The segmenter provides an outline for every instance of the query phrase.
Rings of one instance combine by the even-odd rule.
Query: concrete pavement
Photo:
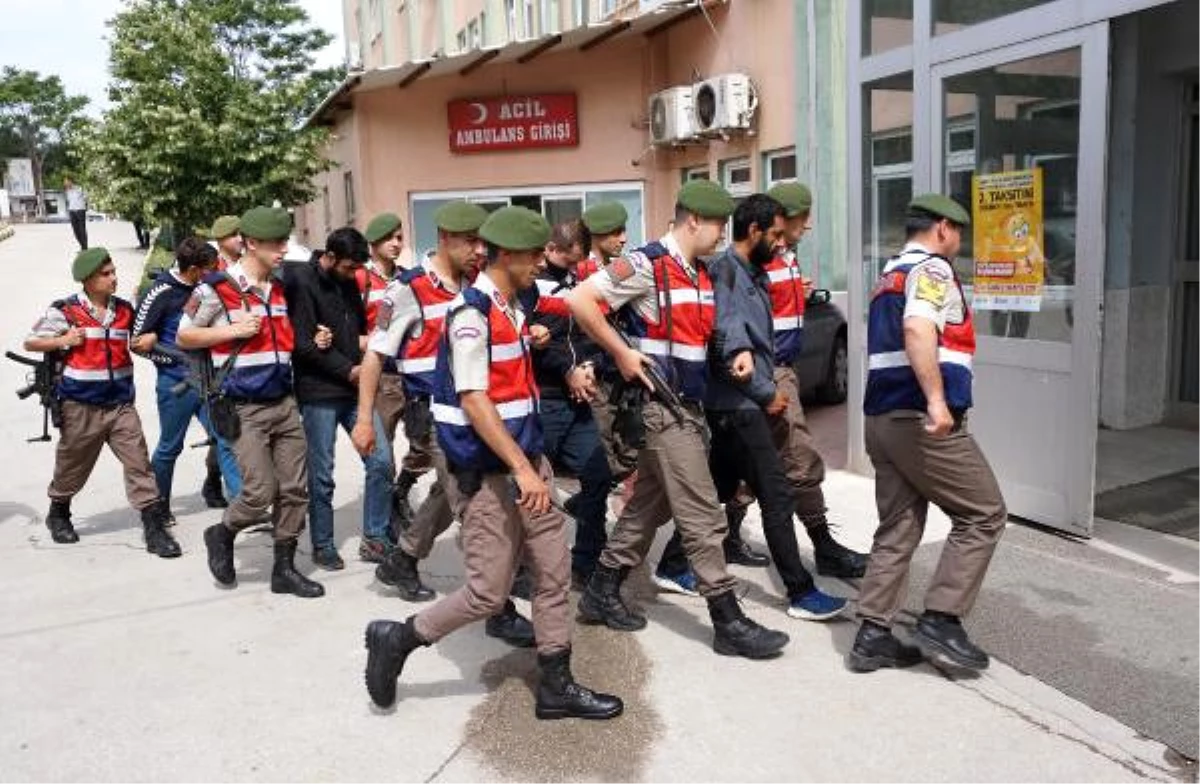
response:
[[[201,531],[220,517],[198,499],[204,456],[185,451],[176,470],[176,533],[185,551],[183,559],[165,561],[144,553],[138,519],[124,498],[117,463],[106,453],[74,507],[81,543],[56,546],[42,523],[54,446],[23,443],[40,428],[40,409],[3,391],[21,385],[24,370],[7,361],[0,370],[0,475],[0,550],[5,562],[0,641],[0,780],[370,780],[689,781],[693,780],[1168,781],[1196,774],[1166,746],[1011,666],[1003,654],[983,676],[967,678],[930,667],[854,676],[842,664],[856,627],[852,622],[808,623],[785,617],[777,580],[768,571],[737,569],[748,614],[792,634],[792,645],[775,661],[755,663],[715,656],[702,600],[654,596],[643,572],[631,582],[652,623],[633,636],[577,626],[575,670],[581,681],[625,697],[627,714],[611,723],[538,722],[532,718],[533,655],[487,638],[479,625],[411,655],[394,710],[374,710],[362,685],[364,624],[375,617],[403,618],[416,610],[373,582],[372,566],[356,561],[363,473],[346,439],[339,440],[335,504],[345,572],[311,571],[305,541],[298,562],[328,589],[325,599],[306,601],[269,593],[270,541],[263,533],[238,537],[239,588],[217,590],[205,566]],[[13,293],[0,315],[8,349],[17,347],[42,306],[77,287],[68,276],[74,245],[66,225],[31,225],[0,245],[0,269],[9,272]],[[848,544],[867,547],[875,521],[871,480],[834,471],[826,484],[834,521]],[[117,258],[123,295],[135,284],[141,264],[129,223],[90,224],[94,244],[106,244]],[[443,593],[461,584],[461,565],[453,536],[445,536],[423,567],[431,586]],[[152,367],[138,360],[139,406],[151,446],[157,436]],[[947,520],[932,514],[923,554],[945,536]],[[984,587],[984,596],[1021,579],[1004,570]],[[752,513],[746,534],[761,546],[761,527]],[[852,586],[817,578],[830,591],[852,594]],[[1149,649],[1158,625],[1135,630]]]

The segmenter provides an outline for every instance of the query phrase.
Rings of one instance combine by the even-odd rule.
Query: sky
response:
[[[0,66],[14,66],[20,69],[38,71],[42,76],[59,75],[68,94],[86,96],[92,101],[87,113],[97,116],[107,107],[108,28],[105,23],[123,7],[123,0],[0,0]],[[316,64],[321,67],[336,65],[343,60],[344,50],[340,0],[298,0],[313,24],[334,36],[334,41],[316,57]]]

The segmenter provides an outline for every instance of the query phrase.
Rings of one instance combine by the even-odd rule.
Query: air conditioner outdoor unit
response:
[[[757,93],[749,77],[745,74],[732,73],[714,76],[693,85],[693,104],[697,127],[702,134],[713,133],[728,130],[749,130],[758,101]]]
[[[650,130],[652,144],[667,144],[689,140],[698,136],[692,106],[693,89],[689,86],[676,86],[651,95],[649,103]]]

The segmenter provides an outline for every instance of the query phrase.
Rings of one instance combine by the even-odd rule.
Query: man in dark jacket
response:
[[[572,577],[581,585],[586,584],[606,543],[607,499],[612,482],[608,458],[590,403],[597,391],[596,364],[606,356],[575,323],[566,304],[566,296],[577,283],[573,260],[568,253],[550,253],[535,286],[522,292],[521,300],[530,324],[544,326],[549,332],[548,343],[532,352],[535,377],[541,392],[540,408],[545,454],[557,467],[564,468],[580,480],[580,492],[566,501],[565,510],[578,522],[572,554]],[[557,248],[578,246],[571,240],[579,231],[571,224],[561,224],[553,230],[551,244]]]
[[[845,609],[845,599],[823,594],[801,562],[793,519],[795,500],[778,453],[772,441],[768,417],[779,416],[788,402],[774,382],[773,316],[764,265],[771,261],[782,244],[786,213],[780,202],[758,193],[739,203],[732,216],[733,244],[708,263],[716,305],[716,325],[709,354],[714,367],[703,402],[711,433],[710,467],[720,499],[725,503],[732,497],[740,481],[745,481],[760,501],[765,539],[789,599],[788,616],[809,620],[825,620],[838,616]]]
[[[285,277],[285,290],[295,335],[295,389],[308,446],[309,524],[314,564],[329,571],[345,568],[335,544],[332,500],[334,488],[333,475],[336,433],[339,426],[349,434],[357,420],[357,388],[366,333],[366,313],[354,277],[370,255],[365,237],[356,230],[345,226],[328,235],[324,252],[317,252],[309,262],[288,265]],[[365,561],[382,562],[393,546],[389,533],[392,464],[390,447],[377,414],[375,418],[376,443],[374,451],[362,459],[366,472],[363,515],[363,531],[358,555]]]

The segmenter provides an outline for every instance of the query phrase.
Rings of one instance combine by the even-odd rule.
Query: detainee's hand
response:
[[[530,513],[539,515],[547,512],[550,506],[550,492],[547,485],[532,467],[526,467],[514,473],[519,492],[516,502],[518,506]]]
[[[589,402],[596,394],[593,375],[589,366],[578,365],[571,368],[566,375],[566,381],[571,399],[576,402]]]
[[[144,354],[150,351],[157,343],[157,337],[156,333],[144,333],[134,338],[130,344],[131,349],[138,353]]]
[[[375,435],[373,423],[369,421],[357,420],[351,432],[351,439],[355,449],[361,456],[366,457],[373,453],[375,448]]]
[[[743,383],[749,380],[753,374],[754,366],[753,356],[749,350],[743,350],[736,355],[730,364],[730,374],[734,381],[739,383]]]
[[[646,373],[645,367],[651,360],[645,355],[634,349],[626,347],[621,353],[614,358],[618,370],[626,381],[631,381],[638,378],[648,390],[653,391],[653,385]]]
[[[788,403],[786,396],[779,390],[777,390],[773,399],[764,409],[766,414],[773,417],[780,416],[786,410]]]
[[[327,350],[332,345],[333,333],[327,326],[318,324],[314,336],[314,343],[319,350]]]
[[[541,324],[536,324],[529,327],[532,349],[542,349],[550,342],[550,332],[548,328]]]
[[[930,400],[927,405],[927,416],[924,428],[927,433],[936,437],[941,437],[949,434],[954,426],[954,418],[943,400]]]

